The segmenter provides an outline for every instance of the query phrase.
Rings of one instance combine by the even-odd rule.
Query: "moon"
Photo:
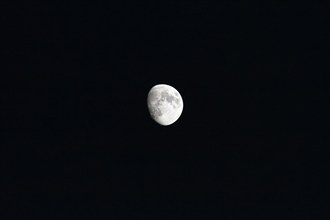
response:
[[[151,88],[148,94],[147,101],[148,108],[151,118],[159,124],[165,126],[170,125],[177,121],[181,115],[183,110],[183,100],[180,94],[176,89],[169,85],[163,84],[158,84]]]

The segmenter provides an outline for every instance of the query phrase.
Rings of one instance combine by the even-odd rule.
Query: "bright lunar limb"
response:
[[[161,125],[165,126],[173,124],[180,117],[183,110],[183,102],[182,98],[180,94],[176,89],[171,86],[164,84],[160,84],[151,88],[148,95],[147,100],[148,109],[152,118]]]

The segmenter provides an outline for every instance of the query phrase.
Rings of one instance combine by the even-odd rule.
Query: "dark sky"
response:
[[[323,152],[329,130],[322,128],[330,122],[320,114],[326,112],[329,96],[326,92],[329,78],[329,56],[324,54],[329,53],[329,4],[290,4],[280,1],[259,4],[246,1],[220,1],[216,3],[180,1],[125,2],[99,1],[86,2],[50,1],[28,1],[23,4],[9,6],[3,15],[4,65],[7,80],[0,83],[6,92],[1,96],[1,172],[2,198],[6,204],[1,212],[5,219],[140,219],[278,219],[328,219],[330,174],[329,151]],[[157,124],[149,117],[146,100],[149,89],[159,83],[172,84],[181,94],[184,101],[184,110],[179,120],[171,126],[164,127]]]

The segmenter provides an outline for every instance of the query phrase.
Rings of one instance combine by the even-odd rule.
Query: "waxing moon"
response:
[[[176,89],[171,86],[164,84],[160,84],[151,88],[148,94],[147,101],[148,109],[152,119],[161,125],[166,126],[172,124],[179,119],[183,110],[183,102],[182,98],[180,94]]]

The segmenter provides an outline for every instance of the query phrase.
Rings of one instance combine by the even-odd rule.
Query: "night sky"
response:
[[[271,1],[266,4],[243,1],[192,2],[188,1],[155,1],[148,2],[137,1],[76,1],[29,1],[15,5],[5,5],[2,30],[4,39],[2,49],[5,80],[0,82],[5,91],[1,97],[1,153],[1,198],[5,205],[1,207],[2,219],[155,219],[201,219],[205,220],[220,219],[328,219],[330,203],[330,169],[328,143],[325,138],[329,135],[329,120],[321,115],[328,110],[329,53],[329,18],[330,4],[289,4],[285,1]],[[176,88],[183,97],[184,109],[178,121],[169,126],[160,126],[150,118],[146,101],[149,90],[156,84],[168,84]]]

